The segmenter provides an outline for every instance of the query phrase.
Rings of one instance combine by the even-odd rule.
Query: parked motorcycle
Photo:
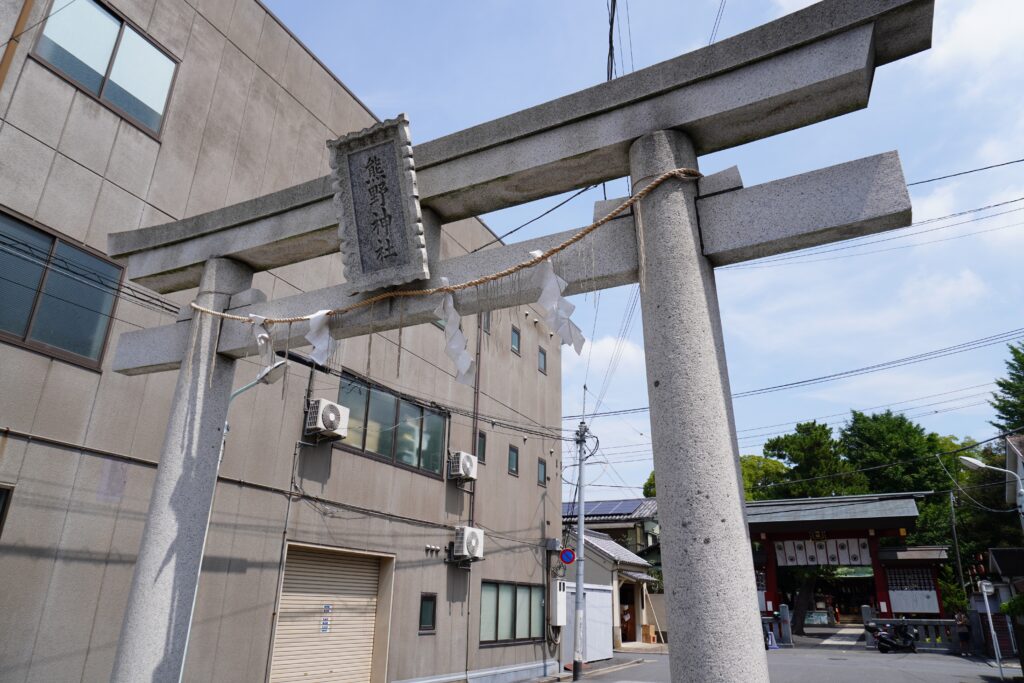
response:
[[[886,624],[881,628],[873,622],[865,623],[865,629],[874,637],[879,653],[898,652],[916,652],[916,642],[919,637],[919,630],[906,623]]]

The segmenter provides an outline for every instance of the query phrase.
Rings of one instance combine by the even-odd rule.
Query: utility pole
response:
[[[576,515],[577,525],[576,578],[574,632],[573,681],[581,680],[583,671],[583,632],[585,620],[584,582],[585,574],[584,570],[585,544],[585,473],[587,424],[581,419],[574,439],[578,449],[578,473]]]
[[[949,495],[951,511],[951,523],[952,535],[956,557],[959,582],[960,589],[965,589],[965,584],[964,580],[962,563],[956,527],[955,506],[955,499],[953,491],[949,490]]]

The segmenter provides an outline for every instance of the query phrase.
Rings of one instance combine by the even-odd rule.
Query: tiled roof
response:
[[[916,500],[925,494],[917,492],[877,494],[755,501],[746,502],[747,522],[752,526],[808,522],[855,522],[859,520],[873,520],[888,519],[897,525],[913,521],[918,515]],[[653,497],[615,501],[599,501],[597,511],[608,509],[608,505],[618,502],[623,509],[633,509],[628,503],[636,503],[635,509],[627,514],[594,514],[587,508],[586,518],[588,522],[628,521],[652,520],[657,519],[657,500]],[[574,503],[563,503],[563,521],[575,520]]]
[[[617,543],[606,534],[594,531],[586,530],[585,535],[588,549],[595,549],[616,562],[645,568],[652,566],[647,561]],[[570,534],[575,538],[575,533]]]
[[[912,493],[877,494],[777,500],[751,501],[746,503],[748,525],[755,526],[770,524],[791,524],[805,522],[821,523],[843,521],[843,522],[893,520],[897,523],[901,520],[913,521],[918,515],[916,499],[924,494]]]

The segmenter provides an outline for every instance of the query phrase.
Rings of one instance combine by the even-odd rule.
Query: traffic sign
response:
[[[575,561],[576,557],[576,552],[571,548],[564,548],[560,554],[560,559],[565,565],[571,564]]]

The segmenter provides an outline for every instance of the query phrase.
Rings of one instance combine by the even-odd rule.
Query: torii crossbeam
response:
[[[891,152],[744,189],[735,168],[694,183],[669,180],[640,202],[638,211],[617,219],[553,259],[570,295],[639,281],[669,616],[672,681],[768,681],[743,504],[736,442],[713,267],[906,226],[912,209],[897,154]],[[933,0],[827,0],[727,40],[578,93],[417,146],[415,152],[431,278],[417,287],[463,282],[525,260],[529,252],[562,242],[564,233],[439,261],[441,224],[629,174],[637,192],[666,170],[697,167],[697,157],[866,107],[875,67],[930,48]],[[114,363],[116,371],[132,375],[181,368],[115,663],[114,681],[175,680],[184,665],[185,647],[235,360],[252,353],[251,330],[243,323],[214,321],[209,315],[185,316],[172,325],[122,334]],[[164,293],[199,286],[197,303],[218,311],[274,317],[302,315],[356,300],[345,284],[270,302],[250,288],[253,273],[338,251],[338,229],[329,177],[194,218],[110,236],[110,253],[126,262],[128,278]],[[362,309],[331,325],[336,339],[432,321],[437,301],[424,298]],[[534,302],[540,292],[527,286],[515,291],[487,287],[458,293],[454,302],[463,315]],[[300,322],[275,341],[281,348],[300,345],[308,327]],[[611,206],[600,202],[595,212],[603,216]]]

